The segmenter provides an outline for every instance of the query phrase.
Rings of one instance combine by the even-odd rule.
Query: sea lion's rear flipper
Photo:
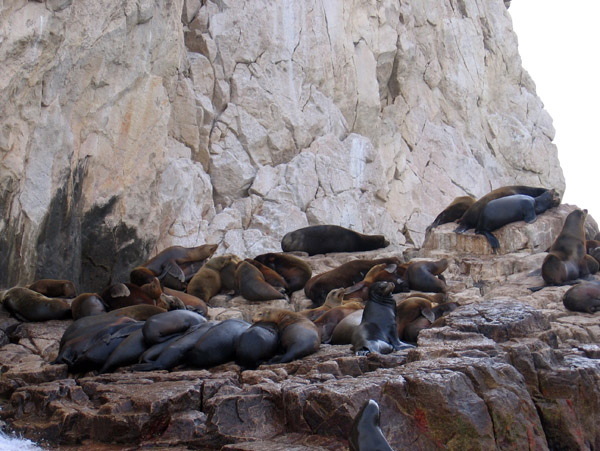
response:
[[[160,281],[168,274],[176,278],[181,282],[185,282],[185,275],[181,267],[173,259],[165,262],[162,267],[162,271],[158,278]]]
[[[532,292],[536,292],[547,287],[547,285],[541,285],[543,286],[532,287],[528,287],[528,289]]]
[[[476,232],[485,236],[493,250],[495,253],[500,246],[498,239],[490,232],[486,231]]]
[[[460,234],[466,232],[469,228],[468,226],[461,224],[454,230],[455,233],[459,233]]]
[[[527,213],[523,220],[527,223],[530,224],[535,222],[537,218],[535,211],[532,211]]]

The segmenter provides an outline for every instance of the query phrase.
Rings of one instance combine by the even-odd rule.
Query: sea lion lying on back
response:
[[[281,244],[283,250],[287,252],[294,251],[301,251],[306,252],[310,255],[321,254],[336,252],[358,252],[372,250],[389,246],[389,241],[382,235],[365,235],[343,227],[334,225],[318,225],[303,228],[287,233],[283,238]]]

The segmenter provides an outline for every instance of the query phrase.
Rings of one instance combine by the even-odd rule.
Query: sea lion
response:
[[[154,277],[152,282],[139,286],[129,283],[116,283],[109,286],[102,291],[101,296],[105,305],[109,311],[124,307],[141,304],[155,305],[160,298],[162,291],[158,278]]]
[[[340,226],[334,225],[317,225],[303,228],[285,234],[281,243],[282,249],[287,252],[294,251],[301,251],[306,252],[310,255],[321,254],[336,252],[359,252],[372,250],[389,246],[389,241],[382,235],[370,235],[362,234]]]
[[[528,223],[534,223],[538,215],[549,209],[557,206],[560,201],[550,190],[537,197],[532,197],[527,195],[519,194],[502,197],[491,201],[483,208],[480,215],[475,229],[475,233],[484,235],[487,239],[495,254],[500,246],[497,238],[491,232],[500,228],[510,223],[522,220]]]
[[[266,282],[260,270],[246,261],[243,261],[238,264],[235,274],[237,292],[246,299],[252,301],[262,301],[278,299],[286,299],[286,295]]]
[[[191,294],[176,290],[167,287],[163,287],[164,294],[178,298],[184,305],[188,310],[192,310],[206,317],[208,312],[208,308],[205,302],[199,298]]]
[[[207,302],[214,296],[220,292],[222,287],[222,281],[220,273],[225,267],[235,261],[239,262],[239,257],[232,254],[226,254],[221,256],[211,258],[190,280],[187,287],[187,293],[191,294]]]
[[[586,276],[598,270],[598,263],[593,257],[586,254],[585,249],[585,239],[584,222],[587,215],[587,210],[576,209],[567,216],[561,231],[550,248],[548,255],[545,258],[542,265],[542,277],[547,285],[561,285],[568,281],[572,281],[581,277]]]
[[[402,301],[396,305],[396,325],[399,338],[406,340],[404,333],[405,329],[411,322],[420,317],[425,317],[431,324],[435,319],[434,314],[432,311],[432,303],[420,297],[411,297]]]
[[[151,270],[159,279],[163,279],[168,273],[177,279],[181,282],[185,282],[191,279],[193,272],[188,271],[187,275],[184,268],[196,262],[200,262],[211,257],[218,248],[218,244],[206,244],[197,247],[187,248],[180,246],[172,246],[167,248],[160,252],[154,257],[141,265]]]
[[[27,288],[52,298],[56,297],[73,298],[77,295],[74,283],[68,280],[46,279],[40,279],[29,285],[27,285]]]
[[[130,273],[130,283],[134,284],[141,287],[146,284],[151,283],[156,276],[151,270],[145,267],[135,267]]]
[[[109,355],[102,366],[99,370],[100,374],[111,372],[118,368],[136,363],[142,354],[147,350],[148,346],[145,341],[141,327],[139,329],[133,332],[118,345]]]
[[[556,198],[560,199],[560,197],[555,190],[549,190],[545,188],[541,188],[517,185],[518,186],[506,186],[493,190],[475,202],[464,214],[458,221],[459,225],[454,232],[461,233],[471,228],[476,228],[481,213],[485,207],[490,201],[504,197],[517,194],[523,194],[535,197],[540,196],[546,192],[551,191]]]
[[[312,270],[308,263],[297,257],[283,253],[267,253],[255,257],[254,259],[274,270],[284,278],[288,287],[288,293],[294,292],[303,288],[312,275]]]
[[[75,320],[88,316],[96,315],[106,313],[106,307],[101,297],[95,293],[82,293],[73,300],[71,304],[72,317]]]
[[[316,352],[319,348],[321,343],[321,337],[318,329],[315,324],[297,312],[281,309],[266,309],[259,312],[254,315],[253,322],[272,322],[276,324],[279,332],[281,347],[284,353],[271,358],[268,362],[269,364],[278,363],[286,363],[298,359]]]
[[[71,309],[70,304],[61,299],[49,298],[38,292],[24,287],[14,287],[4,292],[0,301],[9,312],[15,317],[21,321],[29,321],[34,322],[63,319],[71,317]]]
[[[246,369],[254,369],[264,362],[274,357],[277,352],[279,345],[279,335],[277,323],[260,321],[253,324],[240,335],[237,340],[235,346],[235,360],[237,364]]]
[[[196,343],[187,353],[187,363],[192,366],[200,368],[210,368],[230,361],[235,358],[236,349],[235,345],[240,335],[251,326],[249,323],[238,319],[227,319],[211,327]]]
[[[277,289],[277,291],[284,292],[288,292],[288,286],[284,278],[278,273],[274,270],[258,261],[253,259],[245,259],[245,261],[251,264],[256,267],[260,271],[263,276],[265,281],[270,285]]]
[[[305,294],[308,298],[312,300],[314,305],[318,306],[322,305],[328,293],[332,290],[338,288],[347,288],[361,281],[372,267],[378,264],[397,264],[396,274],[399,278],[403,277],[408,265],[402,263],[398,258],[394,257],[385,258],[370,260],[357,259],[345,263],[331,270],[312,277],[306,284],[304,288]],[[408,284],[399,283],[399,287],[395,285],[395,291],[408,290]]]
[[[352,336],[355,329],[359,326],[362,321],[364,309],[357,310],[344,317],[335,327],[328,342],[333,345],[343,345],[352,343]]]
[[[600,311],[600,281],[587,281],[577,284],[568,290],[563,297],[563,305],[569,310],[594,314],[593,313]]]
[[[440,274],[448,268],[448,261],[446,258],[436,261],[426,261],[410,262],[405,274],[405,278],[411,290],[444,293],[447,291],[447,285]]]
[[[369,288],[369,298],[364,309],[361,323],[354,331],[352,337],[352,350],[357,355],[366,355],[372,352],[384,354],[390,353],[396,350],[415,347],[414,346],[401,342],[398,336],[396,322],[396,304],[394,299],[391,295],[395,284],[388,282],[376,282]]]
[[[183,333],[192,326],[205,322],[206,318],[195,312],[187,310],[173,310],[153,316],[146,321],[143,328],[143,332],[146,343],[150,345],[162,342],[174,335]]]
[[[362,319],[362,311],[364,308],[362,301],[348,301],[337,307],[332,308],[313,321],[321,333],[321,342],[328,344],[331,342],[333,333],[341,321],[343,321],[346,317],[359,310],[360,310],[361,314],[356,324],[356,325],[360,324],[360,320]],[[348,343],[351,343],[351,333],[348,337]]]
[[[399,274],[405,274],[406,270],[405,264],[400,270],[396,264],[387,264],[383,263],[374,266],[368,271],[363,280],[346,289],[346,298],[359,298],[365,302],[368,298],[369,286],[376,281],[382,281],[393,282],[397,287],[397,284],[407,284]]]
[[[298,312],[313,322],[329,310],[335,307],[340,306],[343,300],[346,290],[343,288],[339,288],[330,291],[327,296],[324,304],[319,307]]]
[[[380,427],[380,415],[379,406],[375,400],[371,399],[365,402],[355,417],[352,423],[349,440],[349,447],[351,451],[393,451],[386,439]]]
[[[438,320],[458,307],[458,303],[454,302],[448,302],[436,306],[432,306],[429,310],[430,314],[427,317],[421,314],[411,321],[404,327],[403,332],[400,338],[405,341],[411,343],[416,343],[419,334],[421,330],[427,329],[436,325]]]
[[[473,196],[461,196],[455,198],[434,220],[426,229],[426,233],[440,225],[451,222],[454,222],[461,218],[466,211],[477,201]]]

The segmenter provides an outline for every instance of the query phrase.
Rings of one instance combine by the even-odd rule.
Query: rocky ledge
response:
[[[420,332],[417,348],[388,355],[353,356],[349,346],[322,345],[317,354],[287,364],[263,365],[256,370],[241,371],[235,363],[203,371],[178,366],[175,371],[131,372],[125,368],[109,375],[69,375],[66,366],[48,364],[58,351],[58,341],[70,321],[21,323],[0,310],[0,413],[7,427],[31,439],[68,449],[114,449],[130,446],[243,450],[345,449],[353,418],[365,400],[374,399],[380,404],[382,429],[393,449],[600,449],[600,325],[597,316],[565,310],[561,299],[568,287],[549,287],[532,294],[527,288],[543,284],[539,272],[547,240],[553,241],[550,224],[559,223],[572,208],[565,205],[541,215],[535,224],[514,223],[496,234],[502,243],[504,237],[523,237],[520,244],[515,239],[498,255],[488,255],[485,239],[470,233],[461,236],[462,250],[448,237],[453,225],[445,225],[433,231],[422,249],[387,248],[362,254],[336,254],[307,257],[316,274],[351,258],[404,253],[408,258],[445,256],[452,262],[444,274],[450,289],[449,298],[462,305],[445,318],[445,325]],[[298,305],[304,293],[296,292],[291,305]]]

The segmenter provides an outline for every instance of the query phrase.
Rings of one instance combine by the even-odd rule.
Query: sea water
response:
[[[0,451],[43,451],[43,448],[41,448],[31,441],[26,439],[21,439],[9,436],[4,433],[5,432],[0,431]]]

